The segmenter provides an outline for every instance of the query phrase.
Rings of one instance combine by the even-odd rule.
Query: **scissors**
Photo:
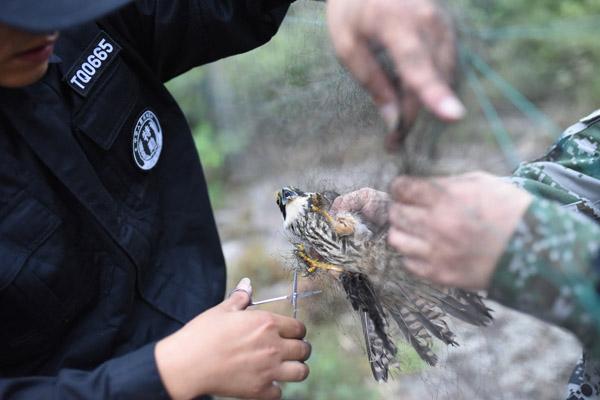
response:
[[[298,292],[297,288],[298,284],[298,273],[295,269],[293,274],[292,289],[292,293],[287,295],[276,297],[258,301],[252,301],[249,306],[254,306],[274,302],[286,300],[291,300],[292,305],[293,309],[293,318],[296,318],[297,314],[298,304],[298,299],[310,297],[321,293],[323,291],[318,290],[302,292]]]

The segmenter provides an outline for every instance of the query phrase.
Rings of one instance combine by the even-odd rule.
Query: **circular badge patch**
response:
[[[151,110],[146,110],[139,118],[135,126],[133,134],[133,158],[138,167],[144,170],[151,170],[157,163],[162,149],[163,139],[162,129],[156,115]]]

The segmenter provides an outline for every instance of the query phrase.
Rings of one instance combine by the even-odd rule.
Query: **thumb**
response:
[[[231,311],[237,311],[244,310],[250,304],[252,293],[252,289],[251,282],[249,278],[245,277],[246,278],[242,278],[235,288],[231,293],[228,299],[223,302],[223,304],[227,310]]]
[[[340,195],[334,200],[330,209],[330,213],[334,215],[341,212],[360,212],[369,200],[369,188],[364,188],[356,191]]]

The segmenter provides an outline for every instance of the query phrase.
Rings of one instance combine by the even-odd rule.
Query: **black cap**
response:
[[[0,22],[13,27],[33,32],[50,32],[74,26],[98,18],[132,1],[130,0],[0,0]]]

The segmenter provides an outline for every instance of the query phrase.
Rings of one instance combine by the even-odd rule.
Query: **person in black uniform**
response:
[[[309,371],[302,361],[307,358],[311,347],[301,340],[306,328],[297,320],[260,311],[243,311],[250,297],[240,290],[224,302],[225,267],[198,157],[185,118],[162,83],[198,65],[250,49],[267,41],[276,32],[289,4],[283,1],[145,1],[128,4],[122,0],[87,2],[60,0],[46,1],[2,1],[0,16],[0,214],[0,399],[190,398],[205,394],[278,399],[281,391],[272,381],[304,380]],[[96,17],[123,5],[119,10],[92,22],[75,24]],[[250,292],[249,282],[244,279],[238,289]]]
[[[3,0],[0,4],[0,283],[0,399],[192,398],[204,395],[264,398],[280,398],[281,392],[275,381],[301,381],[309,374],[304,362],[311,350],[304,340],[305,327],[297,320],[261,311],[245,311],[252,290],[246,278],[224,302],[225,266],[201,167],[185,117],[162,83],[194,67],[265,44],[274,35],[290,4],[285,0],[140,0],[134,3],[126,0],[83,1],[79,0]],[[331,0],[328,6],[333,28],[354,24],[362,17],[356,6],[344,8],[342,0]],[[353,47],[343,40],[348,29],[332,29],[345,51]]]

